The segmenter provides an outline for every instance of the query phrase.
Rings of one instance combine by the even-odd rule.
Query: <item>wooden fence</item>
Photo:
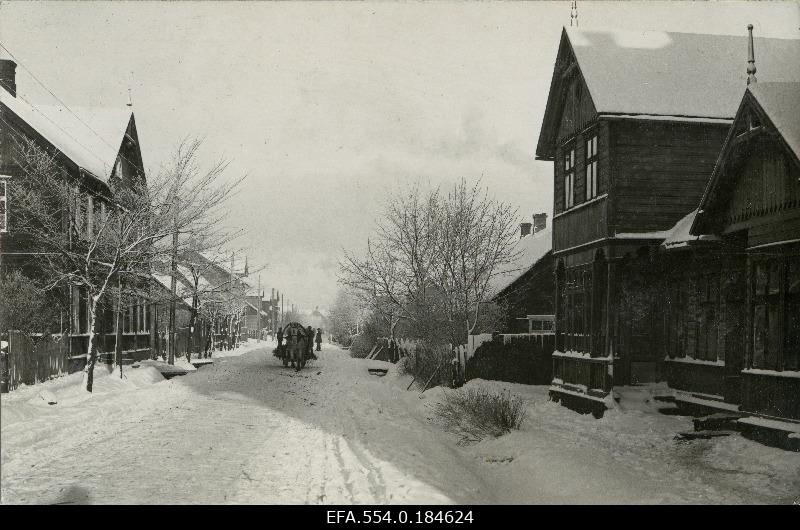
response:
[[[22,384],[29,385],[35,384],[67,373],[68,340],[66,336],[55,335],[42,338],[35,342],[21,332],[9,331],[9,350],[6,359],[8,374],[8,390],[14,390]]]

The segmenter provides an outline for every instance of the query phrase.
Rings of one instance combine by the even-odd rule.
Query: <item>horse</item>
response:
[[[307,333],[302,326],[289,324],[286,329],[284,335],[286,339],[286,349],[283,358],[284,367],[290,364],[297,371],[301,370],[305,365],[306,361],[306,352],[310,343]]]

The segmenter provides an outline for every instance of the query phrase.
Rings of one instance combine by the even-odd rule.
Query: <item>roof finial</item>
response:
[[[131,86],[133,83],[134,75],[133,77],[133,73],[131,70],[131,79],[128,88],[128,101],[127,105],[128,107],[132,107],[133,106],[132,99],[132,90]]]
[[[748,44],[748,48],[747,85],[757,82],[756,75],[756,70],[754,54],[753,33],[753,25],[749,23],[747,27],[749,33]]]
[[[570,25],[572,28],[573,24],[573,19],[574,21],[574,26],[578,28],[578,17],[577,4],[577,0],[573,0],[571,6],[570,21]]]

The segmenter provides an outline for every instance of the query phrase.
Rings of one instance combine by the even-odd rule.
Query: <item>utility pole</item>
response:
[[[176,335],[175,331],[176,311],[177,277],[177,258],[178,236],[178,222],[179,200],[177,196],[177,187],[175,190],[174,204],[175,208],[173,216],[174,228],[172,241],[171,264],[171,273],[170,290],[171,294],[169,318],[168,333],[168,364],[174,365],[175,359],[175,345]]]
[[[274,298],[275,300],[275,289],[271,287],[271,292],[269,309],[270,321],[270,337],[274,340],[275,333],[276,329],[275,322],[275,309],[274,304],[275,306]]]
[[[284,322],[284,296],[282,293],[280,296],[281,304],[280,317],[281,327],[283,327],[285,323]]]
[[[263,299],[261,291],[261,276],[259,272],[258,278],[258,282],[257,293],[258,297],[257,312],[257,342],[260,342],[261,334],[261,313],[263,304],[262,303],[262,299]]]
[[[230,267],[230,278],[229,283],[228,290],[230,294],[232,303],[232,307],[235,309],[237,303],[233,300],[234,294],[233,288],[234,278],[234,272],[235,252],[232,252],[231,262]],[[228,316],[229,323],[228,324],[228,347],[231,349],[235,348],[235,341],[233,335],[233,328],[234,318],[233,314]]]

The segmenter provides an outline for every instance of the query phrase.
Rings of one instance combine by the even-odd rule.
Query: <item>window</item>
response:
[[[0,176],[0,233],[6,233],[8,228],[8,212],[7,201],[8,177],[4,176]]]
[[[595,135],[586,140],[586,165],[585,163],[586,200],[590,200],[596,197],[598,193],[598,174],[597,170],[598,166],[597,135]]]
[[[800,342],[800,322],[797,317],[797,311],[800,307],[800,260],[795,256],[758,260],[754,264],[754,276],[751,293],[753,293],[752,352],[751,364],[753,368],[772,370],[787,370],[798,369],[798,355],[797,346]]]
[[[571,208],[574,204],[574,177],[575,155],[575,150],[573,146],[569,151],[565,153],[565,160],[564,164],[565,168],[564,185],[564,191],[565,195],[564,200],[564,210]]]
[[[567,342],[565,347],[570,350],[589,352],[591,348],[590,338],[591,322],[591,305],[592,277],[591,268],[586,265],[567,269],[566,274],[566,281],[564,286],[565,302],[564,306],[566,321],[563,330]]]

